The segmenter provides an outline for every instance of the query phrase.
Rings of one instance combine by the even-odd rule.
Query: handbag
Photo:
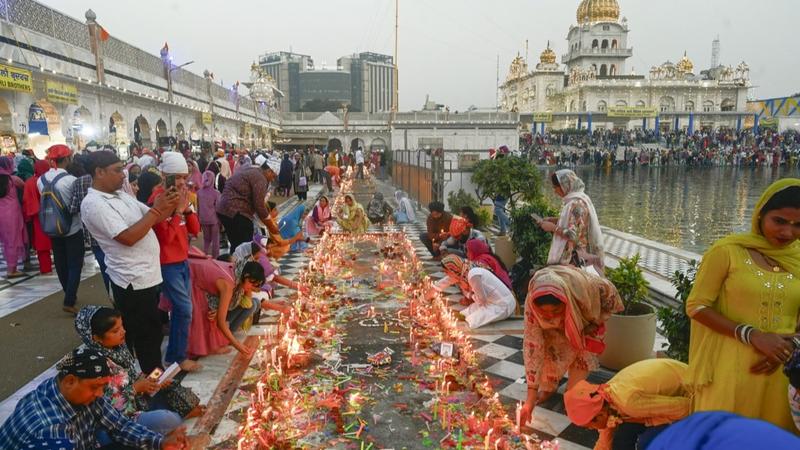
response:
[[[298,185],[302,187],[307,186],[307,177],[305,176],[300,176],[298,181]]]
[[[166,402],[168,409],[177,413],[182,417],[186,417],[193,409],[199,405],[200,399],[192,390],[177,383],[172,383],[163,389],[164,401]]]

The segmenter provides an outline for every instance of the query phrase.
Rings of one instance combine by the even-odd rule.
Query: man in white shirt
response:
[[[62,236],[50,236],[52,244],[54,264],[58,278],[64,292],[63,310],[74,315],[79,311],[76,306],[78,289],[80,282],[85,253],[84,244],[84,237],[81,224],[80,211],[72,215],[70,227],[66,234]],[[70,148],[65,145],[59,144],[50,147],[47,151],[47,158],[51,163],[51,169],[39,178],[37,185],[39,192],[43,191],[46,183],[51,183],[59,177],[53,188],[65,205],[69,205],[72,199],[76,177],[67,173],[66,168],[72,161],[72,153]]]
[[[364,166],[365,160],[363,150],[359,146],[355,154],[355,159],[357,166],[357,178],[364,179]]]
[[[91,154],[87,159],[86,169],[93,178],[93,184],[81,205],[84,224],[103,250],[116,306],[121,311],[128,346],[136,355],[142,370],[145,374],[162,365],[160,348],[163,337],[158,306],[160,285],[162,281],[159,258],[160,248],[155,234],[152,230],[153,225],[164,220],[177,206],[179,198],[177,192],[171,191],[156,197],[153,207],[149,208],[121,190],[125,176],[122,163],[113,152],[99,151]]]

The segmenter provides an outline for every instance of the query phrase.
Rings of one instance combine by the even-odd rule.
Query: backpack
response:
[[[69,211],[69,206],[55,188],[58,181],[68,173],[61,173],[48,182],[44,177],[41,178],[43,186],[41,194],[41,201],[39,215],[41,226],[44,233],[51,237],[65,237],[71,228],[72,216]]]

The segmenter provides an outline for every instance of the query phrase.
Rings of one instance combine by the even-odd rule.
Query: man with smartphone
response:
[[[154,189],[151,200],[164,192],[177,194],[179,199],[177,207],[169,211],[164,211],[167,219],[156,224],[153,228],[160,245],[160,262],[163,281],[162,290],[171,305],[169,338],[165,361],[169,363],[178,363],[183,371],[192,372],[200,369],[200,364],[187,358],[188,336],[192,317],[191,284],[188,261],[189,235],[196,236],[200,230],[199,220],[189,200],[187,184],[189,171],[187,162],[183,155],[177,152],[165,152],[162,156],[162,163],[159,167],[164,180],[164,186]]]

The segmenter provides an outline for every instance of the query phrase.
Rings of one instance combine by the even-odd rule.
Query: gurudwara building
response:
[[[518,55],[512,62],[506,80],[501,86],[501,109],[517,113],[539,133],[547,127],[558,129],[568,128],[597,129],[650,129],[665,132],[672,130],[693,131],[702,128],[742,128],[744,119],[753,115],[746,112],[750,68],[743,62],[734,67],[719,65],[699,72],[685,51],[677,63],[667,62],[651,67],[648,75],[637,75],[627,61],[634,55],[628,39],[629,29],[627,19],[621,16],[618,0],[582,0],[577,9],[577,24],[570,27],[567,37],[568,47],[559,64],[549,41],[534,70],[530,70],[525,58]]]

